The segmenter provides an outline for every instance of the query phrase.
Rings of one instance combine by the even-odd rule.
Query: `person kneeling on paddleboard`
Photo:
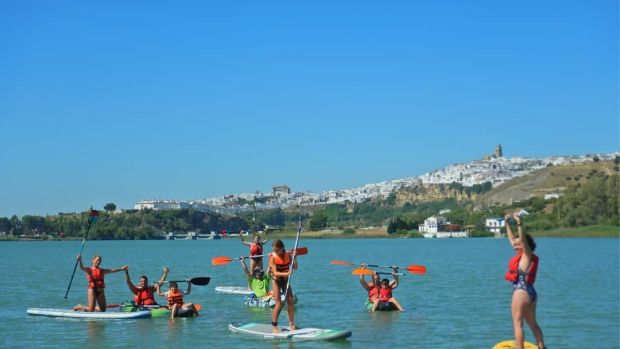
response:
[[[272,293],[270,290],[271,277],[267,274],[258,266],[253,269],[251,274],[248,269],[245,261],[246,257],[242,257],[241,262],[242,268],[247,278],[249,288],[255,293],[252,295],[264,301],[269,301],[272,297]]]
[[[159,280],[155,285],[149,286],[147,276],[144,275],[140,276],[139,282],[137,286],[132,283],[129,274],[128,269],[130,268],[125,269],[126,282],[131,292],[135,295],[134,300],[135,305],[157,305],[157,302],[155,300],[154,293],[157,292],[157,285],[162,283],[166,278],[169,272],[169,268],[163,266],[163,273]]]
[[[186,291],[184,292],[178,289],[178,282],[170,281],[169,285],[169,289],[166,293],[161,291],[161,285],[157,283],[157,294],[160,296],[166,296],[168,304],[167,306],[171,311],[171,319],[175,318],[178,311],[183,308],[191,308],[196,316],[198,316],[198,310],[194,307],[193,303],[183,303],[183,294],[188,295],[191,293],[191,283],[187,280],[188,286]]]
[[[269,270],[272,276],[272,291],[274,295],[286,294],[287,310],[289,321],[289,330],[295,330],[294,313],[295,313],[294,304],[293,291],[291,286],[288,282],[290,276],[294,270],[297,270],[298,264],[296,256],[292,258],[291,254],[285,251],[284,245],[281,240],[275,240],[272,246],[273,251],[269,256]],[[272,321],[271,323],[273,327],[272,332],[279,333],[278,322],[278,318],[283,306],[281,297],[275,296],[275,306],[272,315]]]
[[[104,289],[105,289],[104,275],[106,274],[119,272],[128,268],[126,265],[119,268],[105,269],[99,267],[102,260],[101,256],[95,255],[92,260],[92,267],[84,267],[82,260],[81,255],[78,255],[77,258],[80,268],[86,275],[88,282],[88,289],[87,293],[88,301],[88,305],[84,306],[80,304],[76,305],[72,310],[79,311],[86,311],[90,312],[97,311],[105,312],[107,307]]]

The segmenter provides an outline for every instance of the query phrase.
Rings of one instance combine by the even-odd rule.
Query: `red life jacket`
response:
[[[289,253],[285,251],[283,257],[278,256],[275,252],[270,253],[270,257],[273,261],[278,272],[287,273],[289,270],[291,262],[291,257]]]
[[[392,288],[391,286],[385,287],[387,288],[381,287],[379,290],[379,294],[380,300],[381,302],[385,302],[389,301],[390,298],[392,298]]]
[[[87,273],[88,287],[90,289],[101,288],[105,288],[104,278],[104,274],[102,270],[99,268],[94,267],[90,267],[90,273]]]
[[[138,305],[152,305],[157,304],[155,301],[153,293],[149,286],[147,286],[143,289],[138,289],[138,290],[134,299],[134,302]]]
[[[379,287],[373,283],[369,283],[368,286],[369,287],[368,292],[368,297],[372,302],[375,299],[379,297]]]
[[[183,305],[183,294],[181,291],[177,290],[176,292],[168,291],[167,298],[168,302],[168,306],[172,306],[177,303],[179,307]]]
[[[259,243],[252,243],[252,244],[250,247],[250,254],[251,256],[262,255],[263,253],[263,248],[261,244]]]
[[[505,279],[511,282],[516,282],[518,279],[518,269],[519,263],[523,254],[521,253],[511,258],[508,264],[508,271],[505,276]],[[526,270],[525,282],[530,285],[533,285],[535,281],[539,262],[539,257],[533,254],[532,259],[529,266],[527,272]]]

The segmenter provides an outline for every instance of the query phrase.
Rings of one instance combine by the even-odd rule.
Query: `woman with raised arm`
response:
[[[252,242],[247,242],[243,240],[243,231],[241,231],[239,235],[241,243],[250,247],[250,270],[254,270],[257,266],[258,267],[263,270],[263,245],[268,242],[268,239],[262,240],[258,234],[255,234]]]
[[[517,227],[518,236],[514,236],[509,221],[511,217],[508,213],[505,217],[505,222],[508,239],[517,254],[509,261],[508,268],[505,279],[513,283],[513,293],[511,307],[516,348],[520,349],[524,349],[523,319],[525,319],[536,339],[538,347],[542,349],[545,348],[542,331],[537,322],[536,317],[537,294],[534,285],[538,267],[539,257],[532,252],[536,249],[536,244],[531,236],[523,231],[522,223],[519,211],[513,213],[512,217]]]
[[[108,269],[100,268],[100,264],[102,260],[101,256],[95,255],[92,259],[92,267],[84,267],[82,260],[81,255],[78,255],[77,258],[80,268],[86,275],[88,282],[88,288],[87,292],[88,302],[87,307],[79,304],[74,307],[74,310],[79,311],[81,310],[90,312],[97,311],[105,312],[107,307],[104,289],[105,289],[104,275],[106,274],[119,272],[128,269],[127,265],[117,268]]]
[[[144,275],[140,276],[139,281],[137,286],[133,284],[129,275],[128,268],[125,271],[126,282],[130,290],[135,296],[134,301],[136,305],[157,305],[157,302],[155,300],[154,295],[157,291],[156,285],[162,283],[166,278],[169,272],[169,268],[163,266],[163,273],[158,282],[152,286],[148,284],[148,278]]]

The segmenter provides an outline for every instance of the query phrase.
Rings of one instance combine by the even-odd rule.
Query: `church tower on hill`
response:
[[[501,144],[498,144],[495,149],[495,158],[498,158],[503,157],[503,153]]]

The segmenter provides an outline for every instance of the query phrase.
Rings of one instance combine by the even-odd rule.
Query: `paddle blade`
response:
[[[199,312],[202,308],[201,304],[193,304],[194,307],[197,312]]]
[[[329,263],[337,265],[344,265],[349,266],[354,265],[353,263],[344,261],[337,260],[333,260]]]
[[[210,277],[197,277],[189,280],[190,283],[194,285],[202,286],[207,285],[210,281]]]
[[[295,255],[306,255],[308,252],[308,248],[306,247],[300,247],[295,250],[291,250],[291,253],[295,252]]]
[[[410,272],[412,273],[419,274],[425,274],[426,272],[426,267],[422,265],[411,265],[405,268],[405,269]]]
[[[356,268],[358,269],[354,269],[352,272],[353,275],[372,275],[373,273],[373,271],[369,269],[361,268]]]
[[[212,265],[217,266],[226,264],[231,262],[232,260],[230,257],[220,256],[216,257],[215,256],[212,260]]]

